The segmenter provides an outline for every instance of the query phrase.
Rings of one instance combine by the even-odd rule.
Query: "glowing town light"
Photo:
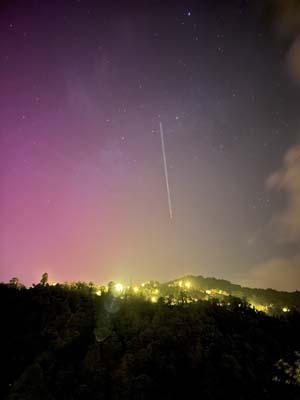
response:
[[[181,281],[178,282],[179,287],[182,287],[183,286],[183,282]]]
[[[185,287],[188,289],[190,289],[191,285],[192,284],[188,281],[185,282]]]
[[[120,293],[124,290],[124,286],[120,283],[117,283],[115,286],[115,290]]]
[[[156,288],[154,291],[155,294],[158,294],[159,292],[158,288],[157,290]]]
[[[151,300],[152,303],[156,303],[157,301],[157,297],[156,296],[152,296],[151,299]]]
[[[133,289],[134,293],[138,293],[139,289],[136,285]]]
[[[289,308],[285,307],[283,307],[282,310],[285,314],[286,313],[290,311]]]
[[[205,290],[206,294],[210,295],[211,294],[211,290],[206,290],[206,292]]]
[[[100,295],[102,294],[100,290],[98,290],[97,292],[96,290],[96,295],[98,296],[102,296]]]

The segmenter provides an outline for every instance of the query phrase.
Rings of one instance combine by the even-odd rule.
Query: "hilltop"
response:
[[[300,292],[298,291],[293,292],[279,291],[270,288],[266,289],[243,287],[237,284],[234,284],[227,280],[208,277],[188,275],[166,283],[162,285],[164,288],[171,287],[175,287],[181,284],[182,288],[186,288],[185,282],[189,282],[188,286],[196,291],[200,291],[203,295],[203,297],[227,299],[225,297],[232,296],[245,300],[261,311],[270,312],[278,312],[283,309],[286,311],[295,308],[299,310],[300,308]]]
[[[210,277],[188,275],[166,282],[162,283],[156,280],[152,280],[137,284],[133,284],[129,285],[123,282],[110,282],[106,285],[102,284],[79,282],[67,282],[61,283],[53,282],[48,279],[48,274],[44,273],[41,280],[41,285],[59,286],[87,291],[96,295],[104,294],[110,292],[121,299],[132,296],[137,297],[141,297],[154,303],[160,300],[175,305],[181,302],[185,303],[189,303],[201,301],[216,301],[218,305],[227,307],[233,299],[238,299],[249,304],[253,309],[267,313],[271,315],[276,315],[289,312],[293,310],[300,311],[300,291],[290,292],[280,291],[269,288],[267,289],[245,287],[227,280]],[[12,278],[8,285],[12,287],[23,288],[24,286],[19,282],[18,278]]]

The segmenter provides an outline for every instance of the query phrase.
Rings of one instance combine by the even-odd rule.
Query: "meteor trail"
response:
[[[164,135],[163,129],[162,122],[160,122],[160,132],[161,140],[162,152],[164,167],[165,178],[166,184],[167,193],[168,199],[168,203],[170,220],[174,219],[173,218],[172,204],[170,190],[169,182],[168,171],[166,156],[165,148]]]

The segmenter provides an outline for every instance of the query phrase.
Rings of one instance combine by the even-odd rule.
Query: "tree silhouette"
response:
[[[10,285],[17,288],[21,287],[22,285],[19,279],[20,278],[14,277],[9,280],[9,285]]]
[[[48,284],[48,273],[46,272],[42,274],[42,277],[40,281],[41,285],[42,285],[44,286]]]

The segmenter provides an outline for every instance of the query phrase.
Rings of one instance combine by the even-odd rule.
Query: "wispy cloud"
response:
[[[300,85],[300,5],[299,1],[291,0],[270,0],[266,3],[271,4],[272,23],[276,31],[277,35],[289,44],[286,53],[286,66],[289,74],[293,81]]]
[[[266,182],[266,186],[269,191],[278,191],[284,193],[285,197],[285,203],[283,209],[279,210],[272,218],[271,223],[271,230],[267,230],[268,233],[272,232],[273,239],[276,238],[277,244],[295,244],[299,243],[300,237],[300,145],[295,145],[287,151],[284,157],[282,165],[279,169],[269,176]],[[245,281],[246,285],[257,287],[269,287],[277,289],[292,290],[300,289],[300,253],[293,256],[287,257],[273,257],[255,266],[249,271]]]
[[[298,242],[300,238],[300,146],[298,145],[291,148],[285,155],[283,165],[280,169],[271,175],[267,180],[267,188],[270,190],[277,190],[285,193],[286,197],[286,204],[283,210],[273,217],[272,223],[280,241],[287,242]]]
[[[273,258],[264,262],[259,264],[250,270],[246,282],[246,284],[252,287],[271,288],[281,290],[294,291],[299,289],[300,281],[300,254],[290,258]]]

